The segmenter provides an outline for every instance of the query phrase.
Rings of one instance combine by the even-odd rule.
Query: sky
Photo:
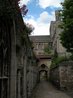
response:
[[[49,35],[50,33],[50,29],[49,31],[50,26],[50,22],[53,21],[55,21],[55,10],[58,10],[62,8],[61,3],[62,2],[64,1],[62,0],[21,0],[20,5],[21,3],[21,7],[24,3],[27,7],[28,9],[28,11],[25,17],[23,17],[24,22],[27,23],[31,24],[34,28],[33,33],[32,31],[31,35]]]

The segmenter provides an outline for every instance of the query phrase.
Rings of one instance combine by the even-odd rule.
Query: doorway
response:
[[[39,79],[40,81],[47,80],[47,71],[46,70],[42,70],[40,71],[39,72]]]

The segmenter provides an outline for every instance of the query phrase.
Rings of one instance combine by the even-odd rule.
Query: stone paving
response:
[[[31,98],[72,98],[61,91],[57,90],[53,85],[48,82],[43,80],[43,81],[40,82],[34,90]]]

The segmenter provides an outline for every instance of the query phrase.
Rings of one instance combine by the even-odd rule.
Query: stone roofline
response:
[[[36,36],[30,35],[32,36],[29,36],[31,41],[36,42],[45,42],[43,43],[47,42],[51,42],[51,40],[50,35],[34,35]]]

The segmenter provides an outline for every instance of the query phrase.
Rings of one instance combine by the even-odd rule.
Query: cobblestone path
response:
[[[46,81],[41,81],[37,86],[33,92],[32,97],[30,98],[72,98],[70,97],[64,93],[56,89],[56,88]]]

